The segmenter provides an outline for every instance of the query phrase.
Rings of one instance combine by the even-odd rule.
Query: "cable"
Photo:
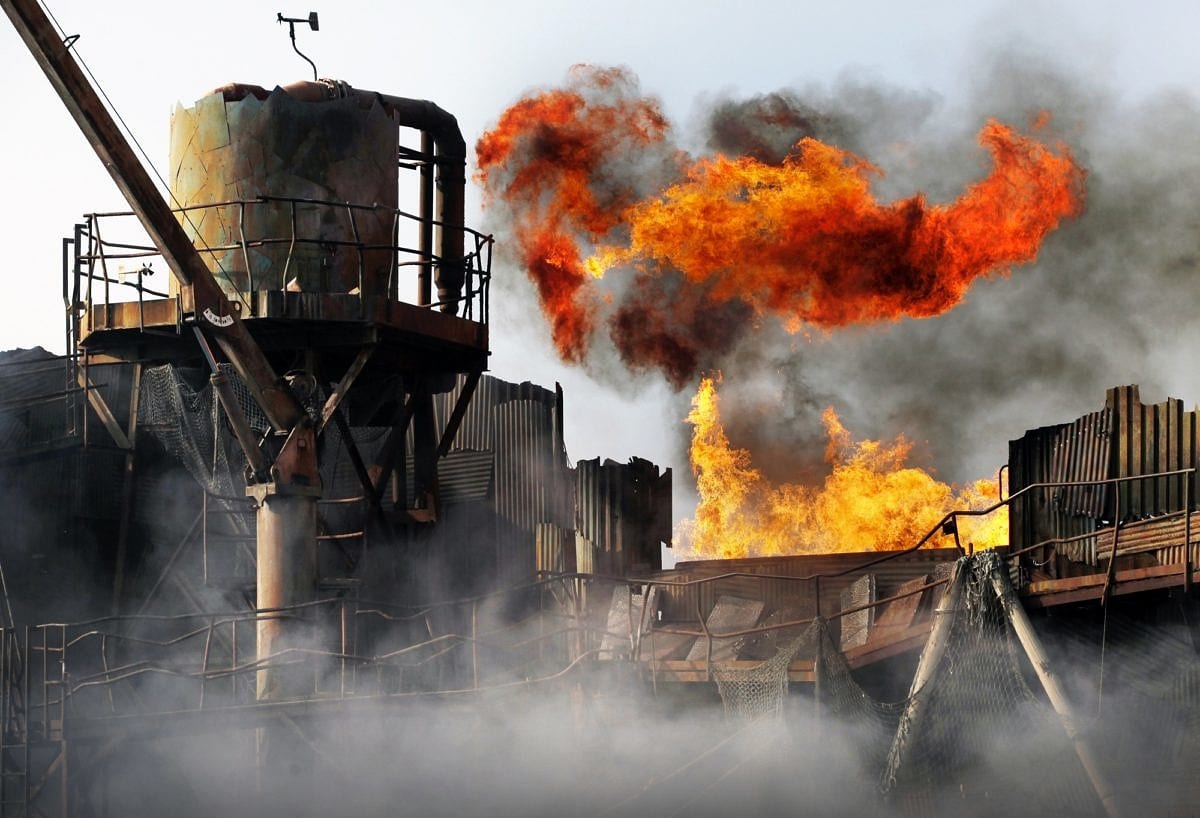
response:
[[[136,136],[87,64],[77,46],[78,35],[68,35],[44,0],[39,0],[39,5],[57,29],[61,39],[75,52],[75,59],[86,75],[125,134],[141,156],[144,163],[181,213],[196,235],[194,241],[200,242],[200,248],[208,252],[224,278],[232,284],[232,279],[215,254],[200,235],[197,225],[191,220],[190,215],[174,195],[166,181],[159,172]],[[247,307],[247,315],[252,310],[251,305],[239,288],[238,299]]]

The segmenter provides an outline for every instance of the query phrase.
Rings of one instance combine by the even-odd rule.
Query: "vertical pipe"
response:
[[[418,275],[418,305],[427,306],[432,304],[434,207],[434,154],[435,146],[432,134],[423,130],[421,134],[421,149],[422,157],[419,174],[419,195],[420,203],[419,242],[418,246],[421,262]]]
[[[1103,807],[1105,814],[1111,818],[1119,818],[1122,814],[1116,795],[1103,775],[1097,758],[1085,736],[1079,720],[1076,716],[1027,614],[1014,593],[1007,577],[1001,569],[1001,562],[997,558],[992,564],[991,581],[1014,631],[1058,716]]]
[[[907,706],[901,716],[900,722],[886,761],[881,787],[885,793],[895,788],[898,774],[903,764],[908,742],[915,736],[928,701],[930,684],[934,679],[947,645],[955,618],[965,578],[964,564],[965,558],[960,558],[954,565],[951,576],[938,606],[933,613],[934,619],[929,638],[921,654],[909,693]]]
[[[465,193],[465,161],[453,159],[449,151],[438,150],[438,156],[435,213],[438,223],[438,299],[441,311],[454,315],[458,313],[458,303],[461,299],[464,275],[465,255],[464,227]]]
[[[341,656],[340,665],[340,695],[344,698],[346,691],[346,658],[348,651],[346,604],[344,600],[340,603],[340,652]]]
[[[477,601],[473,601],[471,611],[471,650],[473,689],[477,690],[479,686],[477,654]]]
[[[1191,540],[1191,507],[1188,501],[1190,486],[1190,472],[1185,472],[1183,476],[1184,512],[1184,526],[1185,530],[1184,545],[1184,589],[1186,593],[1191,592],[1193,563]]]
[[[257,622],[257,657],[260,662],[275,654],[303,645],[306,634],[300,623],[290,619],[291,613],[260,613],[265,610],[287,608],[312,601],[315,597],[317,578],[316,542],[317,518],[316,498],[312,496],[265,493],[257,502],[257,607],[260,612]],[[288,668],[265,668],[257,671],[257,700],[273,701],[312,693],[311,677]]]

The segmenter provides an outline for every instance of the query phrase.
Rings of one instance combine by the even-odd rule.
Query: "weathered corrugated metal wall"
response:
[[[598,573],[620,575],[643,574],[661,569],[661,547],[671,539],[671,469],[661,471],[654,463],[634,457],[626,465],[598,458],[578,462],[575,472],[575,528],[586,542],[583,547],[591,550],[593,570]]]
[[[67,360],[39,348],[0,352],[0,486],[0,517],[4,523],[0,557],[7,575],[8,590],[16,619],[26,621],[51,609],[55,618],[91,614],[89,590],[110,580],[120,507],[125,458],[94,414],[87,411],[83,391],[78,389]],[[112,409],[118,424],[127,429],[133,368],[122,364],[91,368],[90,375],[95,388]]]
[[[1121,477],[1170,471],[1195,467],[1197,460],[1197,411],[1184,412],[1182,400],[1170,399],[1158,404],[1146,405],[1141,402],[1138,386],[1132,385],[1108,390],[1107,402],[1114,415],[1113,439],[1116,450],[1112,476]],[[1119,488],[1121,519],[1137,518],[1181,510],[1185,479],[1180,476],[1124,483]],[[1195,479],[1190,481],[1191,504],[1194,508],[1196,494]]]
[[[449,515],[495,513],[498,525],[477,529],[476,537],[488,540],[485,550],[511,576],[533,577],[538,563],[537,529],[543,524],[563,529],[573,529],[574,485],[562,437],[562,389],[550,390],[526,381],[517,385],[485,374],[480,380],[447,456],[439,463],[438,472],[442,502]],[[466,380],[460,375],[453,389],[434,398],[435,426],[440,437]]]
[[[1077,482],[1101,480],[1108,476],[1111,453],[1113,414],[1111,407],[1084,416],[1071,423],[1031,430],[1021,439],[1010,442],[1009,471],[1009,491],[1013,494],[1028,485],[1045,482]],[[1104,516],[1110,502],[1108,488],[1102,487],[1079,487],[1031,492],[1014,501],[1010,514],[1010,538],[1013,546],[1019,548],[1051,538],[1062,538],[1094,532]],[[1084,540],[1072,545],[1078,559],[1085,559],[1085,552],[1094,552],[1094,541]]]
[[[1069,423],[1032,430],[1010,444],[1009,467],[1009,490],[1012,494],[1034,483],[1091,481],[1151,474],[1193,468],[1197,463],[1197,411],[1184,412],[1181,400],[1169,399],[1155,405],[1142,404],[1137,385],[1108,389],[1105,408]],[[1115,518],[1128,522],[1196,507],[1196,478],[1181,475],[1126,482],[1113,487],[1079,487],[1033,491],[1013,502],[1010,515],[1011,543],[1016,550],[1044,541],[1088,533],[1110,526]],[[1087,538],[1061,547],[1058,553],[1073,561],[1095,563],[1097,538]]]

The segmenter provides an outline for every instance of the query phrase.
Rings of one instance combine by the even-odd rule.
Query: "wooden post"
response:
[[[1076,716],[1044,649],[1025,611],[1013,590],[1000,560],[994,557],[991,574],[992,583],[1007,616],[1054,709],[1057,713],[1108,818],[1119,818],[1122,814],[1116,796],[1103,775],[1097,758],[1085,736],[1080,721]]]

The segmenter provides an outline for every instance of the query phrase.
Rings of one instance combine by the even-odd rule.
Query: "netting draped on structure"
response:
[[[833,729],[855,752],[865,775],[879,781],[882,794],[905,812],[917,814],[954,814],[944,799],[1011,803],[1013,795],[1025,792],[1040,809],[1056,815],[1094,814],[1099,805],[1058,717],[1043,696],[1027,682],[1027,663],[993,584],[994,556],[964,557],[955,580],[961,583],[955,614],[945,638],[944,651],[926,682],[904,699],[893,702],[877,700],[857,682],[824,621],[813,621],[802,637],[783,644],[774,657],[753,668],[724,667],[715,662],[713,672],[728,715],[753,719],[781,712],[792,659],[812,659],[822,729]]]
[[[1035,692],[1027,681],[1023,653],[993,582],[999,563],[995,553],[985,553],[962,559],[959,566],[960,596],[941,659],[932,677],[904,703],[905,712],[920,716],[907,720],[902,713],[881,776],[881,789],[900,798],[930,798],[953,790],[960,799],[1010,801],[1023,790],[1032,802],[1056,815],[1094,814],[1099,806],[1059,718],[1039,691]]]
[[[775,655],[759,664],[749,668],[731,667],[718,662],[713,664],[713,676],[724,704],[726,714],[737,718],[752,719],[782,715],[788,684],[788,669],[794,657],[800,654],[811,654],[819,634],[820,622],[813,622],[804,633],[780,644]]]
[[[201,389],[193,389],[176,367],[167,364],[143,370],[139,408],[139,426],[150,435],[210,494],[227,497],[240,493],[241,480],[232,469],[220,406],[207,382]]]

